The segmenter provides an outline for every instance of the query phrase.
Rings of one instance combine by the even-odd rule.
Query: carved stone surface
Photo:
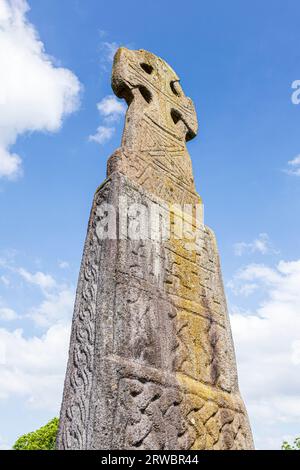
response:
[[[128,104],[122,146],[109,158],[107,179],[96,192],[92,208],[78,285],[57,445],[58,449],[252,449],[253,443],[247,415],[238,387],[235,357],[223,286],[217,247],[213,232],[196,219],[196,211],[201,200],[195,190],[190,159],[185,142],[197,134],[197,119],[192,101],[184,95],[175,72],[161,59],[146,51],[132,51],[122,48],[117,51],[113,65],[112,85],[117,96],[125,98]],[[115,222],[109,219],[103,205],[115,208]],[[188,221],[189,229],[179,236],[176,230]],[[104,235],[99,229],[104,220],[110,230]],[[180,211],[178,205],[190,204],[191,212],[186,208]]]

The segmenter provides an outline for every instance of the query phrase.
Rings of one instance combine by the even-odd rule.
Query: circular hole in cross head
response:
[[[139,90],[141,94],[147,103],[150,103],[152,99],[152,97],[151,93],[145,86],[141,85],[140,87],[139,85]]]
[[[175,125],[176,125],[181,118],[180,114],[177,110],[173,109],[171,109],[171,117]]]
[[[145,63],[141,63],[140,65],[143,70],[148,74],[151,75],[153,71],[153,67],[149,64]]]
[[[181,95],[181,88],[179,84],[178,80],[174,81],[171,81],[170,83],[170,87],[172,92],[175,96],[180,97]]]

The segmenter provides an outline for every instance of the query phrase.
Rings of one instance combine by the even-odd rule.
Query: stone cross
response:
[[[120,48],[115,55],[112,78],[112,87],[117,96],[126,100],[128,107],[121,147],[108,159],[107,178],[97,190],[93,202],[78,283],[57,445],[58,449],[125,449],[153,450],[252,449],[253,443],[247,413],[239,391],[234,350],[215,237],[211,229],[203,224],[202,212],[197,211],[202,202],[194,186],[191,161],[185,143],[197,134],[197,119],[192,101],[184,95],[177,76],[167,63],[149,52]]]
[[[159,129],[165,134],[170,136],[170,143],[182,150],[186,141],[192,139],[197,134],[198,126],[196,114],[192,100],[185,96],[178,77],[168,64],[157,56],[146,51],[132,51],[121,47],[115,55],[112,78],[112,86],[117,97],[125,99],[129,107],[127,115],[123,140],[123,146],[141,151],[141,141],[145,136],[141,132],[144,128],[151,133],[153,129],[155,133]],[[167,143],[162,140],[159,146],[163,147]]]
[[[192,100],[185,96],[178,77],[168,64],[160,58],[147,51],[132,51],[125,48],[120,48],[115,55],[112,76],[112,88],[117,96],[126,100],[128,107],[122,141],[121,153],[123,157],[126,175],[145,187],[153,193],[170,202],[189,203],[201,202],[195,191],[191,161],[186,148],[186,142],[196,136],[198,128],[197,117]],[[109,164],[115,159],[111,158]]]

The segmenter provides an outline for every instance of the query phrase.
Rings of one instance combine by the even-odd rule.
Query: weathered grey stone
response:
[[[217,247],[213,231],[196,221],[195,212],[201,200],[194,187],[191,163],[185,143],[197,133],[197,120],[192,101],[184,95],[176,75],[163,60],[146,51],[132,51],[122,48],[117,51],[113,65],[112,85],[117,96],[125,98],[129,106],[126,117],[122,145],[109,159],[107,179],[96,192],[90,218],[77,291],[57,446],[63,449],[252,449],[253,443],[247,415],[238,387],[235,357],[222,280]],[[114,223],[103,209],[112,206],[117,216]],[[178,226],[186,219],[188,229],[178,237]],[[192,212],[178,210],[178,205],[190,204]],[[102,232],[105,223],[110,232]]]

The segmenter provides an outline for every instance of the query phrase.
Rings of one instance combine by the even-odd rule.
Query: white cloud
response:
[[[292,160],[288,162],[290,165],[295,166],[300,165],[300,155],[297,156]]]
[[[38,286],[42,290],[44,297],[43,301],[38,305],[32,308],[27,312],[26,316],[32,319],[36,325],[43,328],[47,328],[57,323],[66,323],[71,318],[74,304],[74,291],[73,287],[58,283],[51,275],[40,272],[33,274],[23,268],[18,268],[17,271],[28,283]]]
[[[49,274],[44,273],[39,271],[32,273],[23,267],[16,267],[15,264],[16,264],[14,259],[16,254],[12,252],[12,254],[8,253],[8,254],[0,259],[0,266],[11,273],[16,273],[24,279],[27,283],[38,286],[42,291],[47,291],[52,289],[58,286],[55,279]],[[10,282],[6,275],[2,275],[0,278],[4,285],[9,286]]]
[[[288,160],[288,164],[289,168],[285,170],[286,173],[290,175],[296,176],[300,176],[300,154],[293,159],[289,161]]]
[[[119,117],[124,115],[126,111],[126,108],[123,102],[118,99],[113,95],[108,95],[102,99],[97,105],[97,107],[100,113],[100,115],[104,116],[105,119],[111,121],[115,121],[119,119]]]
[[[6,177],[12,180],[16,179],[22,175],[22,170],[21,166],[22,162],[21,158],[17,155],[6,150],[6,148],[0,147],[0,177]],[[0,131],[0,145],[5,147],[5,143],[2,142],[1,135]],[[12,139],[10,143],[13,143],[15,139]],[[0,111],[2,107],[0,102]]]
[[[22,173],[21,158],[10,150],[19,135],[26,132],[39,131],[45,131],[54,132],[60,129],[64,117],[78,108],[80,84],[77,78],[70,70],[60,67],[55,67],[51,58],[47,54],[35,28],[25,17],[29,7],[26,0],[1,0],[0,5],[0,66],[1,70],[0,79],[0,177],[15,178]]]
[[[74,304],[74,292],[73,288],[61,286],[58,291],[54,293],[48,294],[41,304],[33,308],[29,311],[27,316],[31,318],[37,325],[41,327],[46,328],[54,324],[60,323],[65,324],[71,318]]]
[[[95,142],[99,144],[103,144],[109,141],[112,137],[116,129],[107,124],[119,121],[120,117],[124,115],[126,111],[126,107],[122,101],[118,99],[113,95],[106,95],[97,105],[97,107],[101,117],[102,117],[105,125],[100,125],[97,129],[95,134],[89,136],[89,140]]]
[[[0,320],[6,322],[14,320],[18,318],[18,316],[15,311],[9,308],[4,307],[0,307]]]
[[[4,262],[6,269],[21,276],[28,284],[36,286],[41,290],[43,297],[41,302],[22,312],[22,316],[17,316],[13,309],[7,307],[1,303],[0,308],[0,320],[5,321],[18,320],[27,320],[22,324],[27,328],[30,320],[37,326],[43,329],[44,334],[33,335],[30,327],[26,332],[21,329],[12,331],[6,328],[0,328],[0,400],[13,399],[19,399],[26,405],[57,413],[60,407],[70,333],[70,326],[74,302],[74,290],[71,286],[62,284],[50,275],[41,272],[31,273],[26,269],[12,267],[9,262]]]
[[[275,268],[262,265],[250,265],[240,271],[237,277],[246,283],[251,282],[257,285],[261,292],[265,294],[263,299],[253,312],[235,312],[231,314],[231,320],[237,355],[237,359],[241,388],[247,404],[251,420],[255,430],[257,441],[262,448],[267,448],[270,444],[267,438],[277,442],[277,449],[284,438],[284,432],[280,433],[281,425],[296,425],[300,418],[300,269],[300,260],[287,262],[281,260]]]
[[[240,282],[239,273],[240,275],[239,271],[234,277],[232,280],[227,283],[227,287],[230,288],[235,295],[242,295],[246,297],[247,297],[253,293],[259,287],[258,284],[254,283],[248,283]]]
[[[115,128],[110,124],[113,122],[117,122],[120,117],[124,115],[126,111],[126,107],[122,101],[118,99],[113,95],[106,95],[97,105],[97,107],[103,122],[97,129],[96,133],[89,136],[88,140],[102,145],[108,142],[113,136],[115,132]],[[116,52],[119,47],[119,45],[115,42],[102,41],[100,47],[102,54],[100,59],[103,68],[106,72],[108,64],[110,66]],[[105,31],[100,31],[101,38],[105,35]]]
[[[15,396],[24,398],[27,404],[33,407],[48,409],[56,413],[59,409],[62,395],[62,390],[66,364],[70,332],[70,325],[64,325],[58,324],[49,328],[45,334],[41,337],[32,336],[30,337],[25,337],[21,329],[10,332],[5,329],[0,329],[0,343],[5,349],[5,359],[0,366],[0,399],[3,400]]]
[[[264,233],[260,233],[256,239],[249,243],[243,242],[239,242],[234,245],[234,252],[236,256],[241,256],[246,253],[261,253],[259,254],[277,253],[273,248],[269,238],[268,234]]]
[[[97,143],[101,145],[109,141],[112,137],[115,131],[115,128],[111,127],[103,126],[99,126],[95,134],[89,136],[89,141],[92,141]]]
[[[235,295],[239,295],[248,296],[258,289],[263,290],[265,285],[269,285],[274,282],[280,278],[276,272],[272,269],[262,264],[256,264],[252,263],[236,272],[231,280],[227,283],[227,287],[229,287]]]
[[[42,272],[37,272],[33,274],[23,268],[18,268],[17,271],[21,276],[21,277],[29,283],[36,285],[42,289],[43,290],[51,289],[52,288],[56,286],[56,282],[54,278],[50,275]]]
[[[10,271],[18,274],[30,285],[38,287],[43,295],[41,303],[24,312],[23,318],[30,318],[38,327],[47,328],[57,323],[66,323],[71,318],[74,304],[74,297],[75,295],[73,286],[58,282],[54,277],[48,274],[39,271],[33,274],[23,267],[14,267],[8,262],[3,260],[3,266]],[[9,312],[7,311],[5,316],[9,317]],[[3,320],[5,315],[3,311]],[[62,265],[65,269],[65,264]]]
[[[300,340],[297,340],[292,343],[292,352],[291,359],[293,364],[298,365],[300,364]]]

